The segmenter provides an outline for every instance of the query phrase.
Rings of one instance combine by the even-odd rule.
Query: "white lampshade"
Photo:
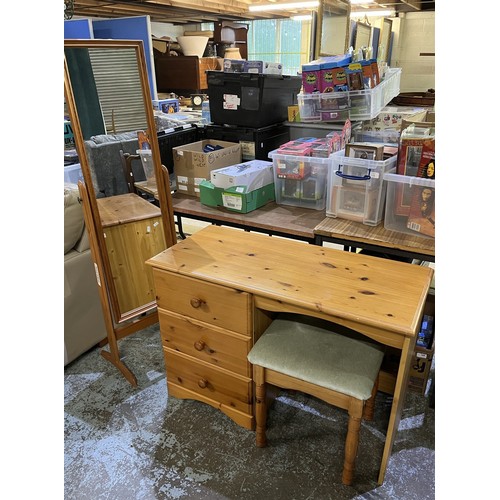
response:
[[[202,57],[209,39],[209,37],[205,36],[177,36],[177,41],[181,47],[182,51],[185,56],[195,56]]]

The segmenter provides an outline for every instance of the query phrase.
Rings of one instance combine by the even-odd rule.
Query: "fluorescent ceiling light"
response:
[[[351,18],[364,17],[366,16],[371,17],[394,17],[395,15],[395,11],[393,10],[367,10],[365,11],[361,11],[351,12],[350,16]]]
[[[351,5],[371,4],[372,4],[373,2],[374,4],[374,0],[352,0],[350,1]]]
[[[286,3],[263,5],[249,5],[249,11],[252,12],[264,11],[279,10],[289,10],[300,9],[315,8],[319,6],[319,0],[315,0],[313,1],[296,2],[290,3]]]
[[[291,19],[294,21],[309,21],[312,19],[312,15],[310,14],[306,14],[308,15],[301,15],[291,16]]]

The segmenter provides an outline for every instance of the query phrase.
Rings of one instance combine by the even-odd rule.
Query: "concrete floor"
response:
[[[269,446],[263,450],[256,447],[254,433],[240,427],[216,409],[196,401],[168,398],[164,363],[158,326],[155,325],[121,340],[119,344],[122,357],[138,379],[138,388],[133,388],[114,367],[101,356],[98,347],[90,350],[65,368],[65,410],[64,419],[65,451],[64,498],[68,500],[91,499],[142,500],[165,499],[336,499],[397,499],[406,500],[435,498],[434,412],[425,396],[409,392],[384,483],[379,487],[376,482],[392,398],[380,392],[377,397],[375,420],[362,423],[354,486],[348,487],[340,483],[347,417],[345,413],[318,400],[299,393],[282,393],[270,410],[268,425]]]

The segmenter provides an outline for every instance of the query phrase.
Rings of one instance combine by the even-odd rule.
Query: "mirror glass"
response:
[[[353,46],[356,51],[361,48],[370,46],[371,36],[371,26],[360,22],[356,22],[354,42]]]
[[[323,0],[318,11],[317,40],[318,40],[316,57],[323,56],[345,54],[348,49],[350,20],[350,5],[347,1],[335,0]]]
[[[102,261],[98,279],[105,283],[115,323],[126,321],[156,308],[156,304],[152,272],[143,262],[172,244],[170,215],[161,202],[171,191],[160,181],[163,177],[142,42],[132,40],[92,40],[65,40],[65,102],[72,128],[84,180],[84,190],[88,195],[89,211],[94,221],[95,235],[94,249],[100,252],[96,262]],[[139,195],[127,177],[124,159],[125,155],[135,155],[133,178],[142,181],[152,175],[159,195],[150,199]]]
[[[65,48],[65,54],[71,76],[77,109],[82,127],[84,139],[89,139],[92,135],[116,133],[139,130],[147,128],[147,119],[144,104],[142,100],[141,81],[139,75],[136,53],[132,48],[119,49],[91,48]]]

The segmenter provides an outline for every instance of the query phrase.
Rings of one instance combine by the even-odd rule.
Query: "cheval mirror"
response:
[[[318,9],[318,15],[315,40],[315,58],[323,56],[346,54],[348,47],[350,32],[350,13],[351,9],[350,4],[347,0],[322,0]]]
[[[176,243],[176,237],[168,172],[161,162],[142,41],[132,40],[65,40],[64,80],[65,102],[71,123],[84,181],[78,183],[107,332],[109,351],[102,349],[101,354],[118,368],[131,385],[137,385],[136,377],[120,358],[118,340],[158,321],[152,272],[145,264],[146,260]],[[141,146],[145,146],[146,158],[151,164],[157,196],[153,199],[147,200],[136,192],[128,179],[123,160],[124,155],[140,152]]]

